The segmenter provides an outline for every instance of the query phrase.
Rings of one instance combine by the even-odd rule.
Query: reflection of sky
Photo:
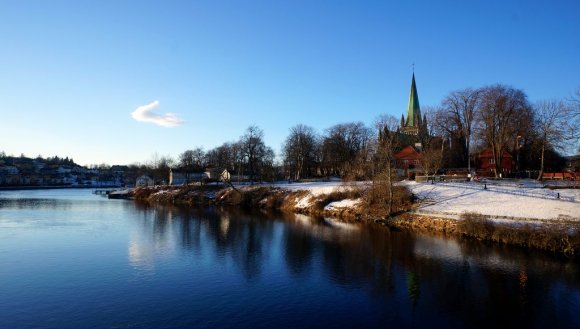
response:
[[[135,238],[135,234],[132,234],[129,244],[128,249],[128,253],[129,265],[134,269],[139,272],[153,272],[155,267],[154,260],[154,251],[150,244],[142,243]]]
[[[230,221],[229,216],[225,215],[220,218],[220,232],[223,238],[227,236],[230,224]]]

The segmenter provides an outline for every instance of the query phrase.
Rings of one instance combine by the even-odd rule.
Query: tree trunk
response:
[[[491,148],[492,150],[492,157],[494,164],[493,162],[494,175],[496,179],[498,176],[498,170],[497,157],[497,153],[494,145],[493,144]]]
[[[467,162],[468,172],[471,178],[471,173],[470,156],[470,139],[469,135],[466,139],[467,155]]]
[[[390,217],[392,212],[393,198],[393,194],[392,173],[392,167],[391,162],[389,159],[387,162],[387,167],[388,173],[387,171],[388,195],[388,216]]]
[[[541,158],[540,169],[539,174],[537,178],[538,181],[541,181],[543,177],[544,167],[544,163],[545,145],[545,141],[542,142],[541,154]]]

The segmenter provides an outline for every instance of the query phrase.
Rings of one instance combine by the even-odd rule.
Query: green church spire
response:
[[[420,125],[421,117],[418,95],[416,87],[414,72],[413,72],[411,88],[410,93],[408,106],[407,117],[405,124],[406,127],[417,127]]]

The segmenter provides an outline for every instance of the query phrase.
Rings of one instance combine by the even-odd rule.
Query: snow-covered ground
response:
[[[348,188],[348,185],[340,181],[331,181],[329,182],[319,182],[297,183],[277,183],[273,185],[287,190],[294,191],[308,191],[314,196],[325,194],[329,194],[333,192],[340,191],[340,189]]]
[[[562,189],[552,190],[541,187],[544,185],[531,181],[491,181],[484,183],[467,182],[463,183],[417,183],[413,181],[405,181],[400,183],[407,186],[419,199],[419,206],[416,212],[420,214],[432,214],[452,218],[458,218],[463,212],[475,212],[493,217],[498,220],[527,219],[559,220],[563,219],[580,221],[580,189]],[[310,192],[299,201],[299,206],[306,206],[313,197],[349,188],[349,185],[341,182],[315,182],[309,183],[275,184],[275,186],[294,191],[304,190]],[[352,207],[358,203],[354,200],[340,201],[329,204],[328,208],[337,208]]]
[[[437,183],[433,184],[427,183],[403,182],[419,199],[421,204],[417,210],[418,213],[427,213],[452,215],[456,216],[466,212],[475,212],[499,218],[530,219],[572,219],[580,221],[580,189],[564,189],[552,190],[535,186],[530,183],[508,184],[495,184],[491,182],[486,184],[469,182],[463,183]]]

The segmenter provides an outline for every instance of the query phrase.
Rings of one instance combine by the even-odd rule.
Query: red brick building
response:
[[[490,175],[494,175],[495,166],[495,162],[491,148],[489,148],[482,151],[476,155],[475,163],[478,174]],[[512,172],[515,167],[515,163],[513,157],[507,151],[503,151],[502,157],[502,161],[500,167],[500,172],[504,175]]]
[[[409,177],[413,176],[421,172],[421,166],[420,162],[421,158],[421,154],[412,146],[410,145],[405,147],[400,151],[394,155],[395,161],[395,166],[397,169],[399,175]]]

